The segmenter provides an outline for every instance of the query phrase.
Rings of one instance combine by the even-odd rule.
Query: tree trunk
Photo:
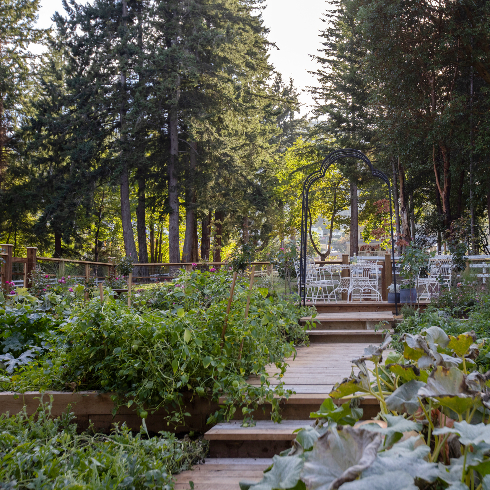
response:
[[[414,201],[413,192],[411,192],[410,195],[410,213],[411,223],[412,239],[416,239],[416,227],[415,218],[414,205]]]
[[[325,254],[325,258],[330,255],[331,249],[331,245],[333,234],[334,218],[335,220],[336,212],[337,188],[335,188],[334,191],[333,209],[331,218],[330,223],[330,228],[329,233],[328,244],[327,249]]]
[[[136,211],[137,221],[138,246],[139,250],[139,263],[148,263],[147,237],[146,222],[146,214],[145,210],[146,206],[145,194],[146,186],[146,181],[145,177],[141,175],[138,180],[138,203]]]
[[[99,212],[97,218],[97,223],[95,236],[94,243],[94,261],[97,262],[99,261],[99,238],[101,225],[102,221],[103,209],[105,195],[105,191],[104,189],[102,193],[101,204],[99,208]]]
[[[357,185],[351,182],[350,186],[351,202],[351,209],[350,232],[350,249],[349,251],[351,257],[355,254],[358,254],[359,245],[358,244],[358,206]]]
[[[62,256],[62,234],[58,232],[55,232],[55,246],[54,257],[57,258],[61,258]]]
[[[169,120],[168,124],[169,128],[170,144],[170,158],[168,164],[168,188],[170,213],[169,220],[169,261],[172,263],[180,262],[179,222],[179,202],[178,173],[177,169],[178,163],[178,113],[177,106],[173,105],[169,112]]]
[[[400,187],[400,204],[401,226],[401,236],[405,241],[410,242],[411,238],[409,216],[409,209],[407,193],[405,183],[405,172],[403,166],[398,157],[398,172]]]
[[[121,175],[120,182],[121,217],[123,232],[123,237],[126,255],[133,257],[136,261],[137,257],[137,254],[132,225],[129,194],[130,194],[129,187],[129,181],[128,168],[126,162],[123,162],[123,171]]]
[[[393,196],[395,216],[396,235],[395,240],[401,237],[400,218],[400,211],[398,197],[398,191],[397,176],[395,164],[395,160],[393,158],[392,162],[393,178]],[[397,246],[398,253],[401,253],[401,247]]]
[[[439,147],[442,156],[443,170],[443,176],[444,180],[442,184],[440,180],[439,173],[438,156],[435,145],[433,147],[433,163],[437,189],[441,199],[442,206],[444,217],[444,223],[446,230],[449,230],[452,220],[450,204],[451,183],[450,166],[450,158],[448,149],[444,143],[440,142]]]
[[[215,232],[213,244],[213,262],[221,262],[222,235],[223,228],[224,214],[222,211],[215,211],[214,226]]]
[[[120,113],[120,135],[121,149],[120,154],[122,162],[122,171],[120,179],[121,218],[123,231],[123,237],[126,255],[137,259],[137,255],[131,219],[129,181],[129,174],[128,163],[126,157],[127,150],[125,147],[125,128],[126,102],[123,98],[121,102]],[[126,73],[121,69],[120,80],[121,90],[124,94],[126,90]],[[122,11],[123,25],[126,26],[126,18],[128,14],[127,9],[127,4],[126,0],[122,0]]]
[[[155,257],[155,239],[154,224],[152,221],[150,224],[150,262],[152,263],[156,262]]]
[[[202,219],[201,224],[201,260],[209,260],[210,246],[210,229],[211,215],[211,211],[209,211],[208,216]]]
[[[187,191],[186,208],[186,223],[184,244],[182,258],[182,262],[193,262],[196,254],[193,250],[194,246],[194,236],[196,233],[197,224],[196,213],[196,193],[194,181],[195,181],[195,171],[197,164],[197,143],[191,141],[190,145],[189,160],[190,160],[189,183]]]
[[[490,232],[490,180],[489,183],[487,185],[487,211],[489,227],[489,234]]]
[[[6,127],[7,123],[4,119],[4,109],[3,98],[0,94],[0,189],[2,188],[3,180],[3,176],[6,166],[6,152],[5,148],[7,141],[7,134]],[[1,39],[0,41],[0,53],[1,51]]]

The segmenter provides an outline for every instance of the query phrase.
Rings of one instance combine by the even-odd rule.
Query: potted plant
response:
[[[431,255],[424,250],[416,246],[408,245],[401,257],[399,264],[399,269],[402,280],[400,287],[400,302],[413,304],[417,299],[417,293],[418,279],[421,272],[427,265],[429,258]]]
[[[395,293],[395,286],[393,282],[388,288],[388,303],[400,303],[400,285],[397,284],[397,290]]]

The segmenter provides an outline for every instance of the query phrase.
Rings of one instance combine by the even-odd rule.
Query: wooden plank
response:
[[[190,490],[189,480],[193,482],[195,490],[239,490],[239,482],[243,480],[255,481],[258,482],[263,478],[263,473],[272,463],[272,459],[260,458],[255,459],[249,458],[229,458],[229,463],[224,459],[206,459],[205,464],[193,466],[192,470],[186,471],[174,477],[175,490]]]
[[[313,421],[311,419],[307,420],[283,420],[281,423],[277,424],[269,420],[258,420],[255,427],[241,427],[242,421],[232,421],[218,424],[205,433],[205,439],[212,441],[217,440],[230,440],[234,441],[241,440],[245,441],[262,440],[292,440],[296,437],[294,431],[299,428],[311,426]]]

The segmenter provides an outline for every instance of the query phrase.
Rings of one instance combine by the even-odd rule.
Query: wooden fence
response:
[[[99,262],[37,256],[37,247],[27,247],[27,257],[13,257],[13,244],[0,244],[2,251],[0,255],[4,260],[1,269],[1,284],[3,288],[7,282],[15,281],[16,286],[30,287],[31,272],[39,265],[48,276],[53,279],[65,276],[86,281],[95,280],[95,282],[101,282],[116,275],[116,264],[109,262]],[[134,263],[133,283],[143,283],[160,282],[172,279],[179,269],[191,270],[195,267],[206,270],[213,267],[229,267],[226,262],[207,262],[198,264],[188,263]],[[358,257],[358,260],[376,260],[378,264],[383,265],[383,271],[381,277],[381,291],[383,300],[387,300],[387,291],[392,282],[393,274],[391,256],[387,254],[383,256]],[[269,262],[253,262],[260,274],[273,274],[273,265]],[[344,253],[342,260],[324,261],[316,261],[317,265],[334,264],[349,264],[351,258]],[[490,261],[490,256],[467,256],[467,268],[471,262],[480,262]],[[342,274],[348,274],[347,270]]]

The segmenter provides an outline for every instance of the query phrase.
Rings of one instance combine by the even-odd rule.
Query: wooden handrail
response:
[[[88,264],[106,266],[113,266],[116,264],[110,262],[106,263],[102,262],[86,261],[70,259],[58,258],[40,257],[36,257],[37,260],[49,261],[60,262],[68,262],[82,264]]]

